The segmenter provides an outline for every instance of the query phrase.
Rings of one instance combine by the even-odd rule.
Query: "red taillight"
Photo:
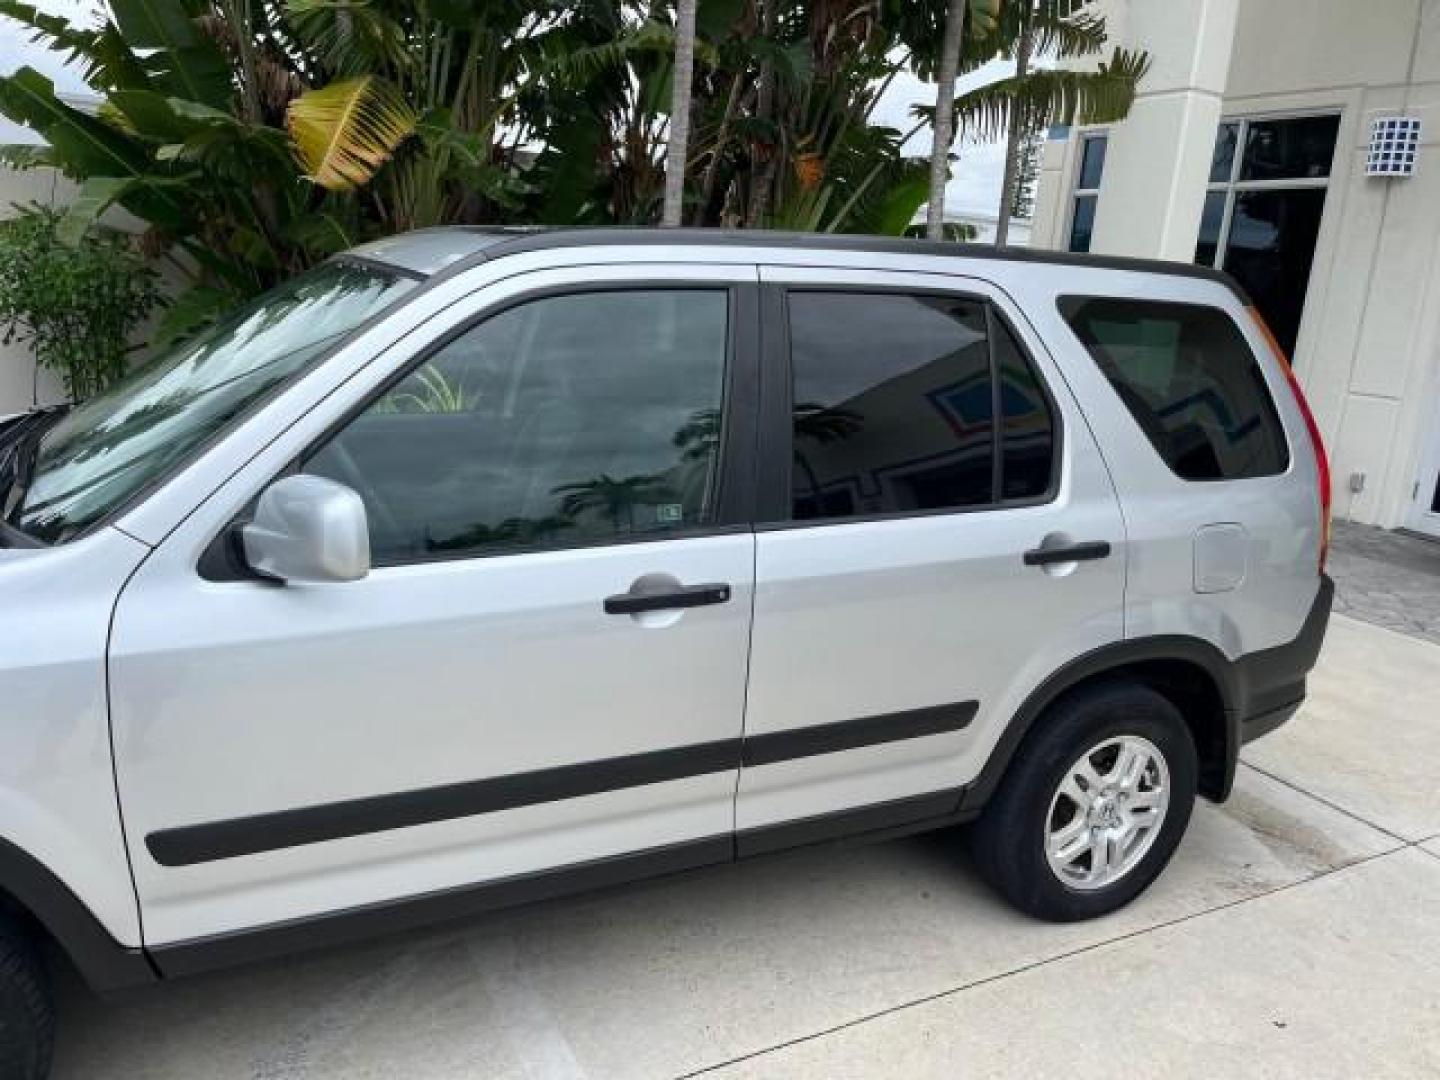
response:
[[[1285,353],[1259,311],[1252,307],[1247,310],[1270,347],[1282,369],[1307,427],[1314,456],[1320,489],[1321,519],[1321,539],[1319,557],[1319,570],[1324,571],[1329,549],[1332,495],[1329,461],[1319,429],[1307,400]]]

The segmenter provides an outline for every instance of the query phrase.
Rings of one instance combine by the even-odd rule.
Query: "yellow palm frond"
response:
[[[414,132],[418,117],[396,87],[375,75],[339,81],[305,93],[294,99],[287,108],[287,125],[295,153],[310,180],[327,190],[344,191],[366,184],[406,138]]]

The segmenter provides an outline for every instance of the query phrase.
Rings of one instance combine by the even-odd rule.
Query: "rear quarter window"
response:
[[[1062,297],[1059,310],[1163,460],[1177,476],[1189,481],[1223,481],[1276,475],[1288,469],[1289,455],[1285,433],[1257,360],[1232,318],[1220,309],[1202,305],[1121,298]]]

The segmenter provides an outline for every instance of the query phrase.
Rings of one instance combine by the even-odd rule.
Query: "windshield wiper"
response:
[[[42,437],[68,410],[69,406],[55,406],[36,410],[0,428],[0,493],[0,545],[15,547],[44,546],[41,542],[18,529],[8,520],[10,514],[19,503],[31,481]]]

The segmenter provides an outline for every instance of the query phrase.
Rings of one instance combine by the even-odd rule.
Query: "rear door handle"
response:
[[[690,608],[729,602],[732,588],[726,583],[706,583],[655,593],[625,593],[613,595],[604,599],[604,609],[607,614],[626,615],[664,610]]]
[[[1108,557],[1111,552],[1111,543],[1100,541],[1079,543],[1063,546],[1034,548],[1023,553],[1024,564],[1028,566],[1042,566],[1060,563],[1098,560]]]

